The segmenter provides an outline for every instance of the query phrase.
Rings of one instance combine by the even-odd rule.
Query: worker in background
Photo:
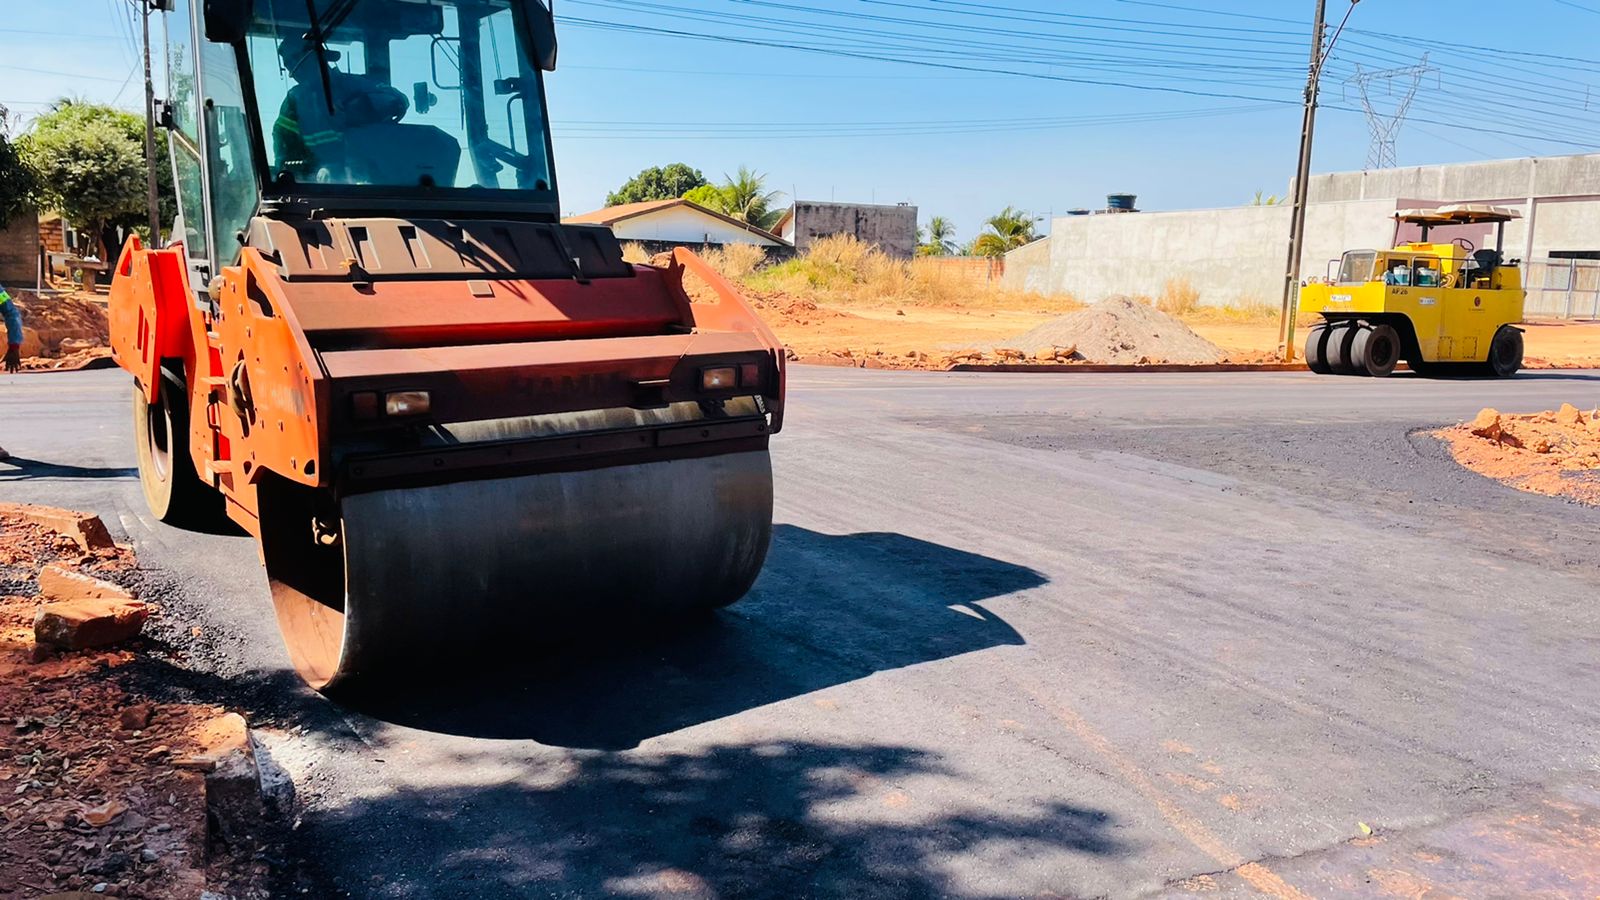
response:
[[[374,78],[342,72],[332,65],[342,57],[338,51],[325,48],[321,56],[328,64],[322,65],[315,43],[302,36],[288,36],[280,42],[279,59],[295,84],[288,90],[273,128],[274,156],[278,172],[287,172],[301,180],[316,180],[325,173],[343,181],[343,140],[348,129],[400,120],[410,108],[404,93]],[[332,96],[333,112],[329,112],[328,94]]]
[[[0,315],[4,318],[7,342],[7,348],[4,358],[4,367],[7,374],[19,371],[21,364],[20,350],[23,339],[23,326],[20,312],[3,285],[0,285]],[[0,460],[7,459],[10,455],[4,448],[0,446]]]

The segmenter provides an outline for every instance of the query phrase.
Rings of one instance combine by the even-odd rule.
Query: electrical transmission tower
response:
[[[1396,138],[1424,76],[1437,70],[1428,64],[1428,56],[1425,52],[1419,65],[1378,71],[1363,71],[1358,63],[1355,67],[1356,73],[1346,81],[1346,86],[1353,85],[1357,88],[1371,134],[1371,141],[1365,167],[1369,169],[1392,167],[1397,165]],[[1373,102],[1375,83],[1382,82],[1387,96],[1396,96],[1396,80],[1401,80],[1405,90],[1399,94],[1399,100],[1390,113],[1381,112]]]

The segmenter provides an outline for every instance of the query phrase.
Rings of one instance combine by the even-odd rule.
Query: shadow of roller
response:
[[[357,710],[394,723],[441,733],[500,739],[528,739],[564,747],[621,750],[660,735],[864,678],[874,673],[946,659],[981,650],[1025,643],[1020,633],[978,603],[1042,585],[1047,580],[1032,569],[896,533],[824,534],[790,525],[778,525],[760,578],[744,601],[716,615],[676,621],[669,627],[606,628],[546,650],[530,647],[498,659],[500,666],[489,681],[435,679],[357,703]]]

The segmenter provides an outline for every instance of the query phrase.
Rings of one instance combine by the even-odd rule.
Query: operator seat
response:
[[[1500,267],[1502,260],[1502,255],[1500,251],[1486,248],[1473,251],[1471,257],[1465,261],[1463,268],[1465,283],[1470,285],[1475,282],[1488,279],[1496,268]]]
[[[462,151],[457,139],[438,127],[422,124],[378,123],[350,129],[345,134],[346,157],[351,170],[367,183],[400,186],[433,185],[454,187]]]

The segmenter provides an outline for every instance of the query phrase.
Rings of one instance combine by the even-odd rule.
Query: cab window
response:
[[[1361,284],[1372,280],[1374,261],[1377,254],[1373,251],[1353,251],[1343,253],[1338,278],[1338,284]]]

